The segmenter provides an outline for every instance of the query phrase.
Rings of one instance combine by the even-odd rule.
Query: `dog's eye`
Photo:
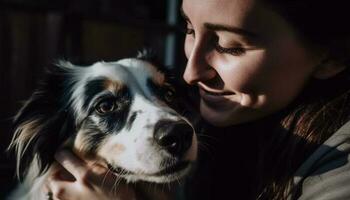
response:
[[[170,87],[166,89],[164,95],[165,102],[166,100],[169,104],[170,103],[174,100],[175,96],[175,92],[174,88]]]
[[[95,108],[98,113],[101,114],[106,114],[114,111],[117,107],[115,103],[115,100],[113,99],[105,99],[107,100],[103,100],[97,104]]]

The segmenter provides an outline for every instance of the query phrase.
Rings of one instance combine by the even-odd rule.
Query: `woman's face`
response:
[[[261,4],[256,0],[183,0],[182,9],[184,18],[187,22],[187,33],[185,41],[185,53],[188,61],[184,75],[184,79],[188,84],[197,85],[200,92],[200,113],[210,123],[217,126],[226,126],[251,121],[266,116],[287,106],[300,92],[312,74],[319,60],[318,56],[312,54],[297,37],[291,26],[278,15]]]

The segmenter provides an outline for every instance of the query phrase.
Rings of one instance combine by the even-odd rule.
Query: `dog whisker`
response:
[[[193,163],[197,158],[198,149],[196,132],[197,124],[192,122],[197,120],[191,110],[186,110],[187,96],[177,92],[177,83],[169,81],[166,73],[150,62],[134,58],[110,62],[98,62],[89,66],[76,66],[68,62],[59,62],[59,66],[50,69],[39,86],[15,117],[15,131],[9,149],[15,150],[17,161],[17,175],[31,180],[17,188],[14,196],[23,196],[28,199],[38,199],[28,194],[18,194],[23,188],[34,186],[39,189],[43,183],[39,181],[54,160],[54,154],[58,148],[62,147],[78,152],[82,160],[87,159],[92,166],[98,165],[101,160],[108,161],[106,173],[100,176],[97,183],[108,192],[117,193],[126,185],[146,182],[148,189],[154,193],[160,188],[163,192],[170,191],[172,186],[180,185],[183,178],[189,173]],[[214,140],[206,136],[202,136],[206,139]],[[41,191],[30,192],[39,194]],[[95,156],[96,160],[90,161]]]
[[[168,190],[169,192],[171,188],[171,184],[169,183],[167,183],[168,188],[167,188]],[[175,180],[177,180],[176,178]]]
[[[121,181],[121,180],[118,176],[112,187],[112,191],[113,189],[115,193],[113,194],[117,195],[118,193],[118,187]]]
[[[202,133],[198,133],[196,134],[198,138],[198,139],[205,138],[206,139],[210,139],[215,141],[219,141],[218,138],[217,138],[213,136]]]
[[[110,174],[108,173],[113,173],[109,170],[111,169],[107,169],[107,171],[103,177],[102,181],[101,182],[101,187],[104,188],[105,184],[104,186],[107,176]]]
[[[176,179],[176,180],[178,184],[178,186],[181,186],[181,182],[179,178]]]

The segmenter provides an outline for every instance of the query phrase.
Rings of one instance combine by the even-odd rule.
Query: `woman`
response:
[[[215,136],[220,142],[209,143],[213,149],[215,162],[209,161],[204,155],[201,161],[209,165],[200,164],[196,177],[198,181],[189,182],[189,194],[194,198],[220,199],[223,194],[231,194],[232,198],[246,194],[242,199],[350,199],[349,152],[350,125],[345,123],[349,120],[350,106],[349,98],[350,86],[349,74],[350,30],[341,20],[346,20],[346,4],[340,1],[324,3],[319,1],[305,0],[288,1],[274,0],[183,0],[182,13],[187,23],[185,46],[185,52],[188,62],[183,76],[186,82],[199,89],[199,110],[203,118],[217,130]],[[57,159],[74,177],[82,174],[76,169],[87,170],[69,152],[61,152]],[[70,183],[80,186],[81,190],[69,190],[69,185],[56,178],[49,181],[49,188],[56,188],[52,191],[69,191],[78,195],[85,191],[92,193],[91,189],[80,182]],[[234,165],[229,165],[226,160],[238,157]],[[231,185],[223,182],[232,174]],[[133,192],[125,192],[131,196]],[[229,157],[224,153],[229,151]]]

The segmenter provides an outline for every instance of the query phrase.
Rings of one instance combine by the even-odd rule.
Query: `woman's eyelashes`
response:
[[[223,53],[230,54],[234,56],[240,56],[245,54],[246,53],[246,49],[240,46],[228,48],[222,47],[218,42],[217,40],[214,44],[215,46],[215,50],[220,53]]]
[[[186,34],[189,35],[193,35],[194,37],[194,33],[195,33],[193,29],[186,29]]]
[[[213,39],[213,45],[212,43],[213,49],[215,49],[218,53],[223,54],[229,54],[235,56],[240,56],[245,54],[246,52],[246,48],[244,48],[241,46],[239,46],[227,48],[224,47],[219,44],[219,40],[216,35],[215,37],[216,37],[214,41]],[[184,31],[184,33],[193,37],[195,36],[195,30],[192,28],[186,27]]]
[[[188,24],[187,25],[186,27],[185,27],[183,32],[187,35],[194,35],[194,33],[195,33],[193,28],[190,28]]]

